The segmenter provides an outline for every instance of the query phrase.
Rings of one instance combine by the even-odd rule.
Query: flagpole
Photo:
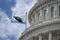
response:
[[[25,31],[26,31],[27,25],[27,12],[26,12],[25,23]],[[27,40],[26,37],[26,33],[25,34],[25,40]]]

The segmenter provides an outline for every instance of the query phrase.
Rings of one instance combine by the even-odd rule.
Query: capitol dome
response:
[[[20,40],[60,40],[60,0],[37,0],[37,3],[33,6],[29,12],[28,16],[29,24],[30,22],[30,27],[28,28],[24,31],[19,39]]]

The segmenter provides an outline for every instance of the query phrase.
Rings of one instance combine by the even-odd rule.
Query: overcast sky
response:
[[[11,23],[11,20],[13,16],[20,16],[18,17],[23,16],[27,13],[25,12],[29,12],[29,11],[34,4],[35,4],[36,0],[0,0],[0,40],[17,40],[21,34],[24,30],[25,28],[24,29],[25,24],[17,23]],[[28,23],[28,25],[29,25],[29,24]]]

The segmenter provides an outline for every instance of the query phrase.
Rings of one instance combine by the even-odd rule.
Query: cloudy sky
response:
[[[28,13],[31,8],[36,2],[36,0],[0,0],[0,40],[17,40],[21,34],[25,29],[25,27],[24,29],[25,24],[17,23],[13,23],[10,21],[14,18],[11,17],[16,16],[20,16],[18,17],[23,16],[26,14],[27,11]],[[28,23],[28,25],[29,25],[29,24]]]

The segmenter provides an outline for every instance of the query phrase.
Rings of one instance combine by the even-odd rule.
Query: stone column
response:
[[[29,38],[31,39],[27,39],[29,40],[33,40],[33,38]]]
[[[48,40],[52,40],[52,34],[53,33],[49,32],[49,36]]]
[[[42,35],[39,35],[39,40],[42,40]]]

